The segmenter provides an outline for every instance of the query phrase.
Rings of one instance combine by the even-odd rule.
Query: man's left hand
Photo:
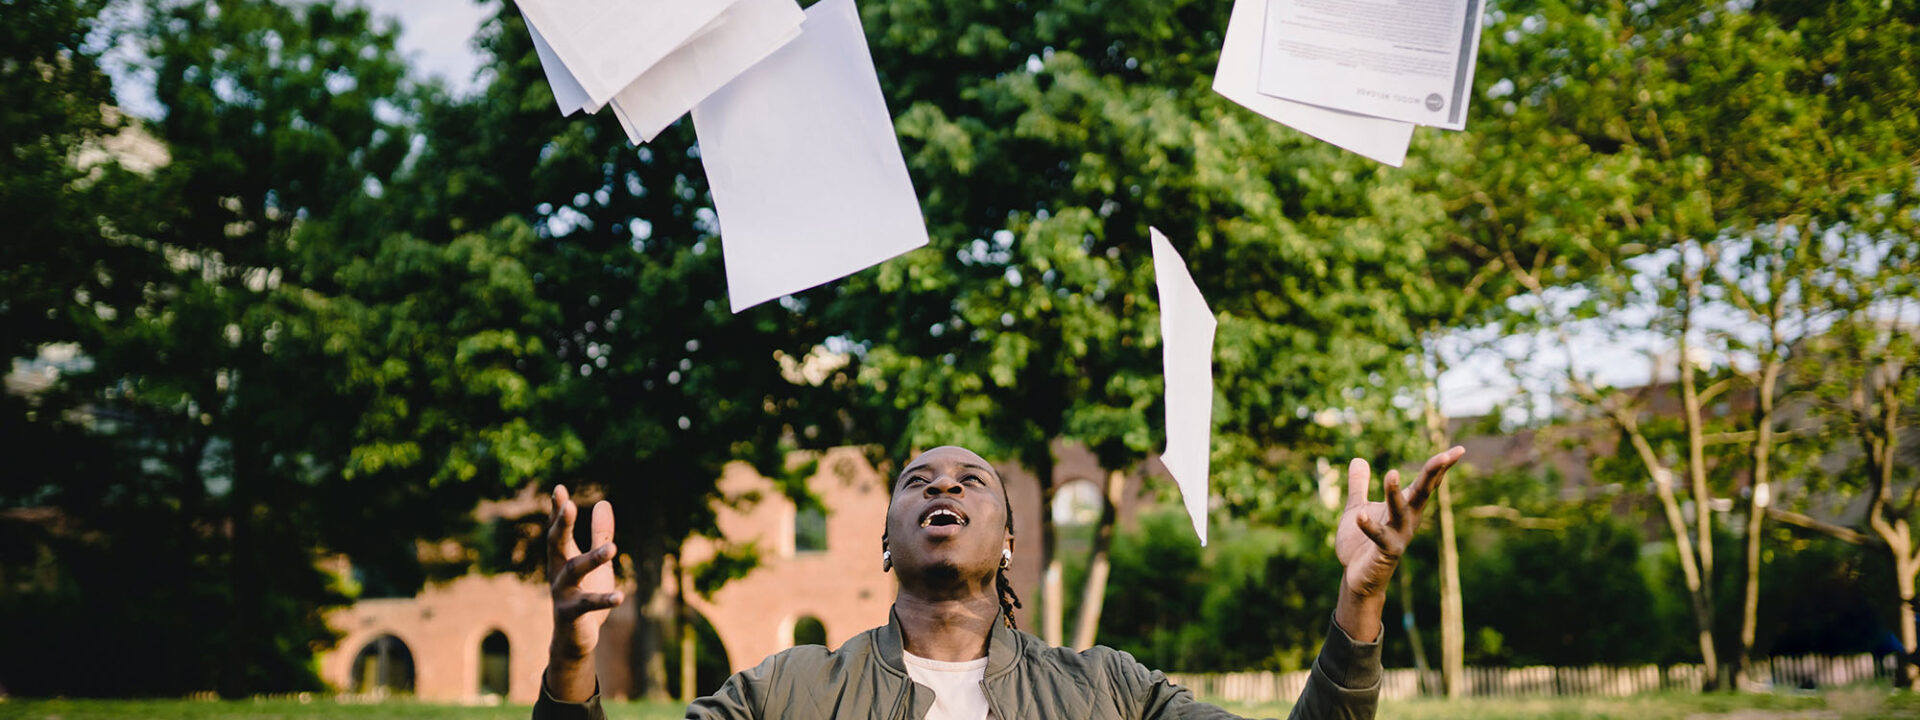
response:
[[[1334,620],[1356,641],[1370,642],[1378,638],[1385,592],[1400,559],[1419,527],[1424,506],[1451,467],[1465,454],[1464,448],[1454,447],[1428,459],[1413,487],[1401,489],[1397,470],[1385,474],[1385,501],[1368,501],[1371,475],[1366,461],[1355,458],[1349,468],[1347,503],[1335,535],[1335,552],[1344,569],[1341,592]]]

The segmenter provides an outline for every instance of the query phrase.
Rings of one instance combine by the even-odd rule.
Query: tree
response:
[[[403,228],[432,247],[490,228],[511,227],[524,236],[503,253],[526,270],[528,289],[544,313],[525,327],[530,349],[517,355],[529,374],[527,425],[562,438],[578,453],[570,464],[547,464],[543,480],[566,481],[620,507],[619,546],[630,562],[638,604],[651,596],[671,555],[689,533],[709,529],[716,482],[725,463],[743,459],[781,482],[805,478],[787,466],[788,452],[803,444],[831,447],[847,439],[846,416],[835,396],[852,382],[850,372],[809,356],[839,331],[804,295],[733,314],[727,308],[718,228],[690,123],[684,122],[645,146],[631,147],[611,117],[559,117],[519,11],[507,3],[483,28],[479,40],[492,81],[473,98],[437,97],[421,109],[422,150],[394,193],[405,196]],[[668,691],[660,647],[679,635],[665,606],[651,606],[640,626],[641,678],[607,678],[609,694],[665,696]],[[788,482],[786,489],[805,505],[804,483]]]
[[[44,463],[8,477],[6,503],[53,509],[79,530],[50,537],[63,574],[51,591],[83,599],[39,616],[51,625],[154,638],[138,645],[137,664],[168,671],[101,685],[71,662],[44,668],[50,692],[171,694],[215,687],[229,695],[317,686],[309,655],[333,642],[320,611],[362,592],[410,593],[429,574],[412,540],[460,535],[475,502],[570,461],[569,433],[538,428],[526,412],[543,357],[527,330],[549,312],[531,292],[531,274],[508,257],[532,232],[509,224],[481,227],[439,247],[420,243],[393,223],[386,193],[400,184],[413,136],[407,124],[418,98],[392,59],[392,30],[373,28],[365,11],[235,0],[146,3],[144,30],[132,37],[153,72],[162,115],[152,128],[169,161],[141,175],[91,167],[100,196],[66,188],[47,208],[90,202],[92,210],[53,222],[41,247],[74,249],[74,258],[29,256],[20,276],[46,283],[48,292],[22,290],[19,299],[53,298],[47,316],[68,322],[61,335],[36,329],[13,354],[56,339],[74,343],[72,366],[23,413],[26,432],[8,438],[56,452]],[[314,566],[319,554],[350,553],[362,576],[335,579]],[[90,616],[195,630],[143,634]],[[88,59],[69,49],[70,68],[91,68]],[[46,35],[77,44],[82,33]],[[75,19],[100,9],[72,5]]]
[[[1505,263],[1533,297],[1532,312],[1548,326],[1615,314],[1628,307],[1652,308],[1659,331],[1676,352],[1682,441],[1677,461],[1647,435],[1636,404],[1571,373],[1564,381],[1580,401],[1609,417],[1638,455],[1664,506],[1698,619],[1701,655],[1709,666],[1718,666],[1713,629],[1711,515],[1706,512],[1714,466],[1705,449],[1712,430],[1702,410],[1724,387],[1695,376],[1696,349],[1717,336],[1705,330],[1727,296],[1716,272],[1737,241],[1802,218],[1828,218],[1815,226],[1840,222],[1865,180],[1903,162],[1839,150],[1883,138],[1902,111],[1854,103],[1882,90],[1829,93],[1829,82],[1881,87],[1902,79],[1900,51],[1878,48],[1843,63],[1803,48],[1808,38],[1858,33],[1844,28],[1888,27],[1893,38],[1906,38],[1901,8],[1844,4],[1813,25],[1800,8],[1763,3],[1740,9],[1689,3],[1568,5],[1544,3],[1498,9],[1494,26],[1510,43],[1482,50],[1491,58],[1519,51],[1519,71],[1495,85],[1501,98],[1476,157],[1519,158],[1511,169],[1488,174],[1461,215],[1487,260]],[[1670,478],[1682,471],[1695,506],[1692,521],[1682,516]],[[1570,271],[1583,275],[1583,294],[1551,296],[1547,288]]]
[[[1159,353],[1146,227],[1157,226],[1176,241],[1221,321],[1216,357],[1216,432],[1213,479],[1228,507],[1277,520],[1310,518],[1313,459],[1403,441],[1414,419],[1400,406],[1416,342],[1401,294],[1415,283],[1434,237],[1426,231],[1442,209],[1381,168],[1238,108],[1208,90],[1228,7],[1206,3],[1070,3],[1039,9],[1004,3],[957,5],[910,1],[866,6],[866,24],[933,236],[933,250],[916,252],[803,299],[847,333],[867,415],[852,424],[897,451],[957,441],[1018,461],[1049,481],[1054,439],[1083,444],[1111,471],[1135,467],[1159,445]],[[1042,635],[1064,642],[1064,590],[1048,584]],[[1078,643],[1092,643],[1100,587],[1084,587]],[[1098,529],[1089,566],[1100,567],[1110,530]]]

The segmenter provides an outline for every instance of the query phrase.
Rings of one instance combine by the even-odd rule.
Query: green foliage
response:
[[[729,581],[745,576],[758,566],[760,561],[760,550],[755,543],[737,544],[722,544],[713,558],[693,566],[688,573],[695,591],[703,597],[710,597]]]
[[[31,356],[41,343],[72,340],[76,323],[85,323],[84,308],[73,308],[72,294],[102,295],[114,292],[94,277],[93,269],[113,263],[103,229],[90,212],[95,204],[116,199],[115,184],[127,173],[118,166],[85,155],[120,127],[117,118],[102,108],[111,102],[111,84],[99,66],[95,19],[106,0],[27,0],[6,3],[7,21],[0,31],[0,96],[7,99],[0,111],[0,156],[5,158],[5,181],[0,183],[0,226],[8,229],[0,243],[0,345],[8,358]]]
[[[1293,670],[1309,666],[1328,628],[1335,600],[1327,588],[1337,587],[1340,568],[1324,545],[1295,531],[1227,523],[1207,549],[1199,548],[1182,509],[1169,505],[1141,515],[1137,531],[1117,535],[1112,552],[1112,570],[1100,626],[1101,643],[1130,652],[1150,667],[1189,672],[1256,669]]]

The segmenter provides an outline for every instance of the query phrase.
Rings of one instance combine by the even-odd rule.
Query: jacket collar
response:
[[[1006,626],[1003,610],[993,621],[988,648],[988,665],[985,671],[987,677],[997,676],[1012,668],[1022,654],[1020,646],[1020,633]],[[908,675],[904,660],[904,646],[903,631],[896,610],[890,607],[888,625],[878,629],[876,644],[882,662],[902,675]]]

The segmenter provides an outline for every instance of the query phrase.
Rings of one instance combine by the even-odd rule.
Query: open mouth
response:
[[[954,510],[946,507],[935,507],[924,514],[920,520],[920,528],[951,526],[965,526],[969,522],[965,516]]]

